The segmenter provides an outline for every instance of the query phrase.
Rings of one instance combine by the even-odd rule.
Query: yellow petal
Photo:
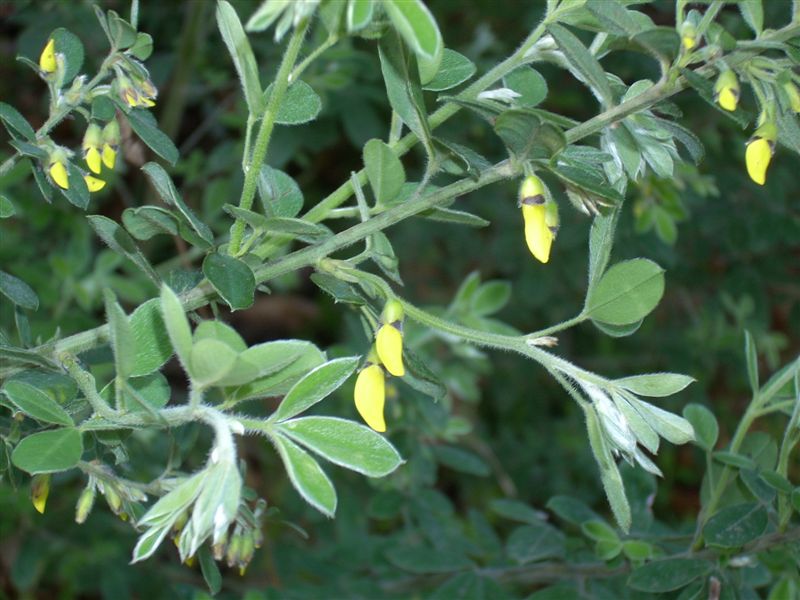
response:
[[[69,189],[69,183],[67,171],[64,163],[56,161],[51,164],[49,168],[49,173],[54,182],[63,189]]]
[[[40,69],[46,73],[52,73],[56,71],[57,67],[57,63],[55,53],[55,48],[54,41],[51,37],[46,45],[41,54],[39,60]]]
[[[50,480],[51,476],[48,474],[38,474],[33,477],[31,485],[31,496],[32,502],[35,508],[40,514],[44,514],[47,499],[49,494],[50,486]]]
[[[378,432],[386,431],[384,416],[385,394],[385,377],[382,367],[378,365],[370,365],[360,372],[356,381],[354,397],[357,410],[369,427]]]
[[[151,107],[155,106],[155,102],[149,98],[145,97],[142,97],[141,100],[140,104],[146,107]]]
[[[126,101],[130,107],[135,107],[139,105],[139,100],[137,95],[133,91],[129,89],[124,91],[124,97]]]
[[[732,111],[736,110],[738,99],[738,93],[735,89],[726,87],[721,90],[718,96],[718,102],[722,108],[728,111]]]
[[[760,185],[764,185],[766,176],[766,172],[772,156],[772,146],[766,139],[760,138],[755,138],[747,144],[746,153],[746,165],[748,174],[754,182]]]
[[[89,192],[95,192],[100,190],[106,185],[105,181],[88,175],[84,176],[84,180],[87,186]]]
[[[692,50],[696,45],[696,39],[692,36],[687,35],[682,37],[682,43],[685,50]]]
[[[553,233],[547,225],[546,214],[546,209],[544,205],[523,205],[522,208],[525,225],[525,236],[528,247],[533,256],[542,263],[548,263],[553,237]]]
[[[92,146],[87,148],[85,154],[84,158],[90,170],[94,173],[99,174],[101,171],[101,164],[102,164],[100,152],[97,147]]]
[[[113,169],[115,164],[116,156],[116,151],[113,147],[108,144],[104,144],[102,150],[102,161],[105,166],[109,169]]]
[[[405,373],[402,357],[402,334],[397,328],[390,324],[384,324],[378,331],[376,338],[376,349],[381,362],[386,368],[388,372],[397,377],[402,377]]]
[[[519,200],[521,203],[532,204],[544,203],[544,187],[542,181],[537,177],[533,175],[529,176],[525,177],[520,187],[519,194]]]

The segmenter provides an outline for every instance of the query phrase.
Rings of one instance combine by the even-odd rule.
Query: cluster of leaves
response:
[[[800,495],[788,477],[789,456],[799,439],[800,363],[796,360],[759,387],[754,345],[748,340],[748,365],[754,397],[728,449],[716,452],[718,425],[706,407],[689,404],[681,417],[640,399],[680,393],[693,378],[668,372],[608,379],[541,348],[554,345],[554,334],[587,320],[611,338],[632,335],[659,303],[664,293],[664,270],[644,257],[608,264],[626,191],[644,179],[669,180],[682,162],[679,143],[696,163],[703,157],[698,137],[676,122],[681,112],[666,98],[690,84],[714,101],[707,88],[721,61],[747,74],[760,102],[784,121],[776,140],[796,151],[797,119],[782,92],[787,66],[797,64],[797,20],[781,30],[766,31],[755,2],[742,10],[757,39],[741,45],[713,21],[723,3],[714,3],[694,25],[695,45],[683,44],[684,2],[677,3],[678,28],[658,27],[648,15],[615,1],[548,2],[544,20],[513,55],[467,86],[478,70],[467,57],[444,46],[437,22],[420,0],[264,2],[243,27],[232,4],[219,0],[215,19],[242,85],[247,110],[241,202],[219,205],[234,221],[229,240],[196,213],[164,168],[153,161],[141,167],[162,203],[125,208],[120,223],[102,214],[88,216],[88,223],[118,261],[125,261],[149,292],[128,316],[110,291],[103,295],[107,325],[70,336],[33,340],[25,311],[37,311],[40,299],[27,282],[0,271],[0,290],[13,304],[16,335],[2,330],[3,473],[14,480],[21,470],[35,476],[34,503],[44,507],[52,473],[80,471],[88,480],[77,506],[77,521],[85,520],[97,491],[142,534],[133,551],[134,562],[151,556],[167,536],[174,535],[181,561],[197,556],[212,593],[222,585],[215,559],[245,568],[262,540],[262,521],[274,516],[251,486],[234,437],[250,433],[267,436],[299,496],[327,517],[337,510],[337,491],[314,455],[371,478],[386,477],[408,460],[369,505],[368,517],[385,522],[387,535],[351,537],[349,543],[381,551],[372,568],[396,567],[418,577],[398,586],[436,587],[433,597],[497,596],[500,582],[523,586],[561,580],[564,570],[602,576],[586,593],[612,596],[624,588],[654,593],[681,590],[684,598],[707,596],[716,588],[748,590],[770,585],[775,598],[797,585],[790,567]],[[377,330],[381,305],[395,295],[387,280],[402,284],[399,258],[384,228],[411,217],[481,228],[489,224],[483,216],[449,207],[459,194],[534,172],[549,183],[545,193],[592,215],[585,303],[576,317],[525,336],[495,316],[513,296],[507,283],[469,276],[448,308],[420,309],[408,303],[403,355],[409,369],[390,409],[392,443],[358,422],[328,416],[299,416],[342,387],[361,363],[361,356],[330,357],[310,341],[289,339],[251,345],[219,318],[202,318],[197,310],[207,304],[236,311],[252,307],[266,282],[311,265],[314,284],[352,309],[362,325],[361,354]],[[487,363],[476,346],[513,350],[541,364],[580,408],[618,531],[580,500],[558,496],[547,505],[563,527],[523,503],[499,498],[490,505],[497,515],[522,524],[503,541],[495,526],[475,510],[466,525],[456,519],[452,501],[433,489],[436,464],[480,476],[490,471],[486,461],[465,446],[472,424],[452,411],[455,398],[475,389],[475,368]],[[275,125],[298,126],[319,117],[323,98],[299,76],[330,47],[357,37],[378,41],[378,59],[392,118],[388,143],[374,138],[363,143],[363,169],[301,217],[305,194],[289,174],[263,163]],[[153,41],[115,13],[98,13],[112,50],[90,83],[79,76],[84,48],[69,32],[51,34],[63,73],[47,80],[51,93],[50,117],[38,132],[10,104],[0,107],[14,153],[1,168],[8,173],[23,156],[48,201],[47,169],[55,152],[49,131],[72,112],[97,121],[123,120],[157,154],[174,164],[178,150],[125,86],[132,72],[149,83],[144,65]],[[669,540],[649,509],[654,480],[633,467],[661,475],[653,460],[662,438],[678,445],[694,441],[709,457],[703,504],[689,547],[700,551],[691,559],[674,557],[687,549],[687,539]],[[150,431],[188,427],[197,422],[213,431],[206,462],[198,467],[171,461],[163,472],[150,467],[139,482],[122,477]],[[551,63],[572,73],[598,99],[600,115],[582,123],[539,107],[550,91],[534,62]],[[475,149],[433,133],[436,127],[461,109],[477,115],[496,135],[508,158],[494,164]],[[643,53],[661,67],[661,79],[627,84],[605,70],[599,60],[622,49]],[[264,88],[249,35],[275,25],[275,40],[291,37],[274,82]],[[190,246],[185,263],[203,258],[198,270],[154,267],[140,243],[168,236]],[[746,433],[755,419],[775,412],[790,418],[782,440]],[[174,353],[189,382],[185,403],[161,371]],[[294,65],[313,18],[327,37],[305,61]],[[417,182],[400,157],[419,141],[424,167]],[[71,203],[83,209],[90,203],[77,174],[62,191]],[[577,587],[560,583],[534,597],[581,597]],[[319,222],[334,216],[357,219],[361,223],[340,231]],[[331,255],[363,239],[364,252],[334,261]],[[270,415],[251,400],[283,397]],[[443,106],[429,115],[426,92]],[[573,29],[597,33],[588,46]],[[4,214],[13,215],[14,203],[3,195]],[[663,238],[674,241],[668,225],[657,225]],[[456,357],[441,361],[441,343]],[[369,583],[362,593],[378,593],[378,585]],[[369,260],[381,275],[364,271]],[[355,205],[338,208],[354,194]],[[290,242],[303,247],[284,254]]]

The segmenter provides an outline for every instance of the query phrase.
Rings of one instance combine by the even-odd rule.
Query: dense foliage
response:
[[[800,476],[796,446],[800,438],[800,193],[795,174],[800,141],[800,2],[578,0],[514,3],[401,0],[299,0],[295,2],[67,3],[39,1],[1,6],[3,39],[0,180],[0,596],[163,597],[344,598],[800,598]]]

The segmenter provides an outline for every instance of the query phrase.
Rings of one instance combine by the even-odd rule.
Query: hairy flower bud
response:
[[[519,191],[519,202],[521,206],[525,227],[525,237],[529,250],[536,259],[543,263],[548,263],[552,244],[559,225],[557,206],[553,201],[547,201],[543,182],[537,176],[529,176],[524,179]]]
[[[42,51],[39,60],[39,65],[42,71],[47,74],[54,73],[57,69],[58,65],[55,50],[55,43],[53,38],[50,38]]]
[[[787,95],[789,100],[791,110],[796,113],[800,115],[800,90],[791,80],[783,85],[783,88]]]
[[[90,482],[80,495],[76,507],[76,511],[75,522],[82,525],[86,520],[92,509],[96,493],[94,484]]]
[[[35,508],[40,514],[44,514],[47,499],[49,494],[50,488],[51,474],[38,474],[33,476],[31,483],[31,496],[32,502]]]
[[[721,72],[714,86],[714,99],[724,110],[731,111],[736,110],[740,94],[740,87],[736,74],[729,69]]]

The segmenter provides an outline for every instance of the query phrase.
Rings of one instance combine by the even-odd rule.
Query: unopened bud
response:
[[[47,499],[49,494],[50,488],[51,474],[38,474],[33,476],[31,483],[31,496],[32,502],[35,508],[40,514],[44,514]]]

